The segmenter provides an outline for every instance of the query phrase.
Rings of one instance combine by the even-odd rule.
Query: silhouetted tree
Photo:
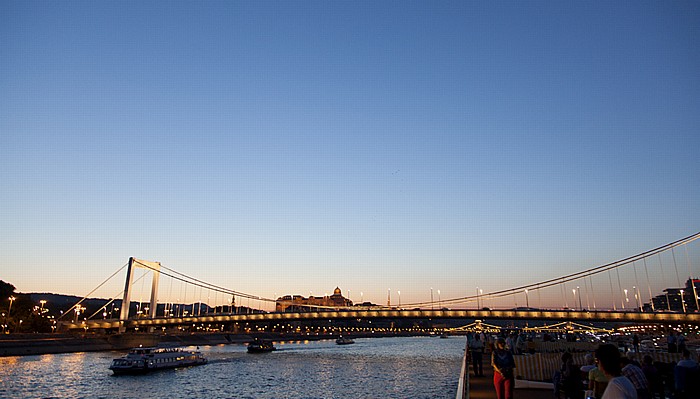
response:
[[[15,291],[15,286],[2,280],[0,280],[0,301],[6,301],[9,296],[13,295]]]

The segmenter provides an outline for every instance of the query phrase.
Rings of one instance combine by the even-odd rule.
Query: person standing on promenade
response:
[[[677,349],[675,333],[672,329],[667,337],[668,354],[669,353],[676,353]]]
[[[610,344],[601,344],[595,352],[596,357],[600,368],[605,374],[609,381],[601,399],[637,399],[637,392],[633,384],[628,378],[622,375],[621,364],[621,356],[617,346]]]
[[[686,348],[686,344],[685,342],[686,340],[684,335],[683,332],[679,332],[677,338],[677,353],[683,353]]]
[[[506,341],[502,338],[498,338],[492,355],[492,359],[491,363],[494,370],[494,386],[496,391],[497,399],[513,399],[513,393],[515,382],[514,374],[515,364],[514,358],[512,352],[506,350]]]
[[[481,340],[479,335],[475,335],[470,342],[469,346],[471,353],[474,374],[476,378],[477,377],[483,376],[483,359],[484,345]]]

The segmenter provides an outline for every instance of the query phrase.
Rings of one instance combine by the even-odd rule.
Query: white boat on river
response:
[[[141,374],[157,370],[206,364],[208,360],[198,351],[185,350],[180,348],[168,348],[141,347],[134,348],[125,356],[113,360],[109,368],[115,374]]]

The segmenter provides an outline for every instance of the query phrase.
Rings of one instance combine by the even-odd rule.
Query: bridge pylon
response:
[[[126,279],[123,299],[120,314],[120,323],[119,332],[125,332],[126,330],[125,321],[128,320],[130,307],[130,302],[131,288],[133,281],[133,268],[144,268],[152,271],[153,273],[151,288],[149,315],[151,319],[156,318],[158,285],[161,265],[160,262],[153,262],[140,260],[130,256],[127,270]]]

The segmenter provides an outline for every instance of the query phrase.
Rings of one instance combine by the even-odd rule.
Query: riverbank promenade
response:
[[[484,367],[484,377],[474,377],[470,366],[470,399],[496,399],[496,394],[493,382],[493,370],[490,363],[485,356]],[[549,398],[553,397],[553,393],[551,390],[543,389],[531,389],[515,389],[514,394],[514,399],[534,399]]]

